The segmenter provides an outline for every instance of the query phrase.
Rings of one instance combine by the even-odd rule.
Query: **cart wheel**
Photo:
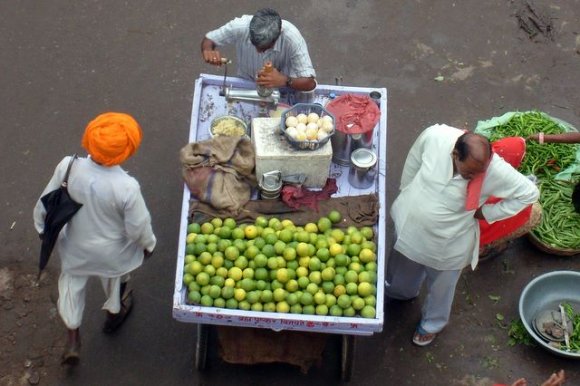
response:
[[[209,336],[209,326],[202,324],[197,324],[197,339],[195,347],[195,351],[194,364],[196,369],[200,371],[205,370],[207,363],[207,359]]]
[[[352,374],[354,364],[355,344],[355,336],[351,335],[342,335],[341,340],[341,357],[340,376],[342,381],[346,382],[350,381]]]

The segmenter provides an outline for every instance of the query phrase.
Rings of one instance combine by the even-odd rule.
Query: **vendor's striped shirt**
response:
[[[237,56],[237,75],[246,79],[255,80],[257,73],[269,59],[279,71],[292,78],[303,77],[316,77],[308,51],[307,44],[298,29],[288,21],[282,19],[282,28],[280,36],[275,43],[274,47],[262,53],[258,53],[256,49],[251,43],[249,25],[253,15],[244,15],[229,22],[223,26],[206,34],[206,38],[210,39],[218,46],[229,44],[235,44]]]

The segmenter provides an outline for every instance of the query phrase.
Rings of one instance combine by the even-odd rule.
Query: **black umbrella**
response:
[[[82,206],[82,204],[76,202],[70,196],[67,188],[69,175],[73,162],[77,157],[76,153],[71,159],[68,165],[64,179],[60,187],[52,191],[41,197],[41,200],[46,210],[44,229],[42,236],[42,242],[40,254],[38,279],[40,275],[47,264],[59,234],[64,225],[71,219]]]

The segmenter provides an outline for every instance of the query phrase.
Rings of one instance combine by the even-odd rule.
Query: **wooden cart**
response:
[[[386,247],[386,196],[387,122],[387,91],[384,87],[379,89],[333,85],[318,85],[312,102],[324,105],[333,97],[348,93],[362,95],[375,91],[381,94],[380,103],[381,117],[374,130],[373,149],[378,156],[378,172],[374,184],[368,189],[356,189],[348,183],[348,167],[331,164],[330,177],[336,178],[339,189],[335,196],[354,196],[378,192],[380,206],[378,222],[375,227],[377,238],[377,293],[376,316],[373,320],[357,317],[342,317],[264,312],[249,311],[192,305],[187,304],[187,289],[182,283],[189,209],[190,195],[188,188],[184,185],[174,294],[173,299],[173,317],[178,321],[196,324],[197,336],[194,365],[199,370],[206,369],[209,338],[213,326],[229,326],[268,329],[274,331],[288,330],[341,335],[340,365],[340,376],[345,382],[350,379],[353,368],[356,336],[369,336],[382,331],[384,320],[384,275]],[[219,93],[223,83],[223,77],[213,75],[201,74],[195,83],[189,138],[189,143],[210,139],[209,127],[213,118],[226,114],[235,115],[250,123],[252,118],[257,117],[260,112],[260,108],[257,103],[240,101],[228,102]],[[229,77],[226,82],[236,88],[254,89],[255,84],[238,78]]]

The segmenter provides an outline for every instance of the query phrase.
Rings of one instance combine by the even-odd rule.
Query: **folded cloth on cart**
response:
[[[185,182],[194,198],[210,205],[217,210],[225,210],[235,215],[250,199],[252,188],[256,186],[257,182],[253,172],[255,165],[255,156],[254,149],[250,140],[244,137],[224,136],[219,136],[209,140],[191,143],[183,147],[180,152],[180,159],[182,166],[182,174]]]
[[[325,185],[321,190],[311,190],[301,185],[286,185],[282,188],[281,195],[282,201],[292,208],[298,208],[304,206],[308,207],[318,212],[318,202],[329,199],[331,195],[337,192],[338,188],[336,183],[336,179],[332,178],[327,178]]]
[[[354,196],[332,197],[327,200],[318,202],[319,212],[314,211],[308,207],[292,208],[278,200],[252,200],[245,204],[234,218],[240,223],[253,223],[258,216],[274,217],[291,220],[295,224],[301,226],[311,222],[316,223],[319,218],[333,210],[337,210],[343,214],[344,220],[333,226],[344,228],[353,225],[358,227],[375,225],[378,221],[379,207],[378,194],[367,194],[369,195]],[[216,217],[223,218],[230,217],[230,213],[226,210],[218,210],[207,204],[194,200],[190,200],[189,221],[201,223]]]

